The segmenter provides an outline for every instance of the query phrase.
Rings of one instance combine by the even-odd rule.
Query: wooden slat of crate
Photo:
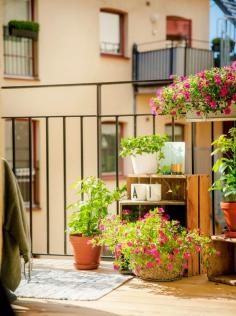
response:
[[[199,207],[198,203],[199,193],[198,195],[199,177],[196,175],[192,175],[187,177],[187,227],[190,229],[194,229],[199,228],[199,216],[198,212],[199,210],[198,205]],[[197,275],[200,273],[199,268],[199,255],[197,254],[188,260],[188,276],[192,276]]]

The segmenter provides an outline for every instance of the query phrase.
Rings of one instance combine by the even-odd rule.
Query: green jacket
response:
[[[30,259],[30,243],[29,232],[26,217],[26,213],[21,193],[16,179],[8,163],[3,158],[4,172],[4,210],[3,233],[3,247],[1,271],[1,275],[2,281],[5,287],[13,291],[16,289],[20,282],[21,278],[21,261],[20,256],[22,255],[26,264]]]

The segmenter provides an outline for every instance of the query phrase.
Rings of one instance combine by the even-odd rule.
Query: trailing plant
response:
[[[99,226],[101,221],[108,213],[108,206],[114,202],[120,199],[126,190],[126,186],[124,186],[120,189],[110,191],[102,180],[92,176],[77,181],[74,185],[76,191],[76,195],[80,198],[76,202],[68,206],[68,208],[73,210],[72,214],[69,216],[68,225],[70,234],[73,234],[87,236],[92,236],[100,234],[100,230]],[[81,200],[81,195],[84,194],[84,200]]]
[[[211,144],[216,147],[212,154],[218,157],[214,165],[212,170],[215,172],[220,172],[220,176],[213,184],[209,190],[218,190],[222,192],[225,200],[228,201],[236,201],[236,128],[230,128],[228,135],[222,135]],[[219,156],[220,153],[220,158]]]
[[[12,20],[8,22],[8,26],[10,30],[11,29],[26,30],[35,32],[39,32],[39,23],[32,21],[24,21],[16,20]]]
[[[114,269],[120,269],[125,262],[128,263],[128,268],[135,271],[142,269],[151,269],[157,266],[165,271],[184,271],[188,266],[188,260],[193,254],[200,253],[202,254],[203,265],[207,266],[209,257],[214,254],[216,254],[216,250],[212,247],[210,238],[202,235],[196,230],[191,231],[179,225],[179,221],[170,220],[162,208],[157,208],[135,222],[121,220],[120,216],[115,216],[107,217],[101,221],[100,228],[102,233],[91,242],[95,245],[105,245],[115,253]]]
[[[144,153],[158,153],[160,159],[165,157],[162,151],[164,147],[165,143],[168,139],[167,135],[162,135],[156,134],[154,135],[142,136],[134,137],[130,137],[125,139],[121,139],[121,150],[120,155],[123,157],[134,155],[140,155]]]
[[[212,38],[211,44],[212,42],[212,47],[213,51],[220,52],[220,47],[222,39],[223,38],[218,37],[213,39]],[[230,38],[229,39],[225,39],[224,41],[228,41],[230,46],[230,51],[233,51],[235,45],[235,41]]]
[[[214,68],[202,71],[195,75],[191,75],[187,77],[173,77],[173,83],[166,87],[157,90],[156,97],[150,98],[150,105],[152,114],[170,115],[176,117],[185,116],[187,112],[192,112],[199,116],[205,116],[210,113],[222,113],[226,115],[231,113],[233,105],[235,107],[236,97],[235,89],[236,81],[236,66],[235,65],[228,66],[221,68]]]

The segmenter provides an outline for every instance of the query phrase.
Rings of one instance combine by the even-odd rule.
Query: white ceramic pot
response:
[[[147,174],[156,173],[157,171],[157,154],[155,153],[151,154],[146,154],[131,156],[132,163],[134,172],[136,174],[144,174],[149,173]]]
[[[147,194],[147,200],[150,201],[160,201],[161,199],[161,184],[150,184],[146,186]]]
[[[145,184],[131,184],[131,200],[143,201],[147,199],[147,185]]]

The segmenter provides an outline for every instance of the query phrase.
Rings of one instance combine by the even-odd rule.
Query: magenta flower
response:
[[[197,245],[196,244],[195,248],[197,252],[200,252],[201,250],[201,246]]]
[[[191,254],[189,252],[185,252],[184,255],[184,259],[187,259],[191,257]]]
[[[100,224],[99,228],[100,228],[101,231],[103,231],[105,227],[104,224]]]
[[[128,240],[127,244],[130,248],[131,247],[133,246],[133,242],[129,241]]]
[[[171,260],[174,260],[174,255],[173,254],[169,254],[168,258]]]
[[[113,265],[114,270],[119,270],[120,268],[120,266],[116,264]]]
[[[223,98],[227,96],[227,90],[224,86],[220,91],[220,97],[222,97]]]
[[[173,250],[173,253],[176,255],[180,253],[178,252],[180,252],[178,248],[177,248]]]
[[[190,87],[190,85],[187,81],[186,83],[184,83],[183,87],[187,89],[191,88]]]
[[[155,264],[154,262],[147,262],[146,267],[149,268],[153,268]]]
[[[217,105],[217,103],[215,102],[210,102],[210,106],[212,109],[216,109]]]
[[[135,248],[133,252],[136,254],[139,254],[141,251],[139,247],[138,247],[136,248]]]
[[[231,113],[231,109],[229,108],[227,108],[223,110],[223,113],[226,114],[226,115]]]
[[[173,264],[172,263],[168,263],[167,266],[167,270],[169,271],[173,269]]]

